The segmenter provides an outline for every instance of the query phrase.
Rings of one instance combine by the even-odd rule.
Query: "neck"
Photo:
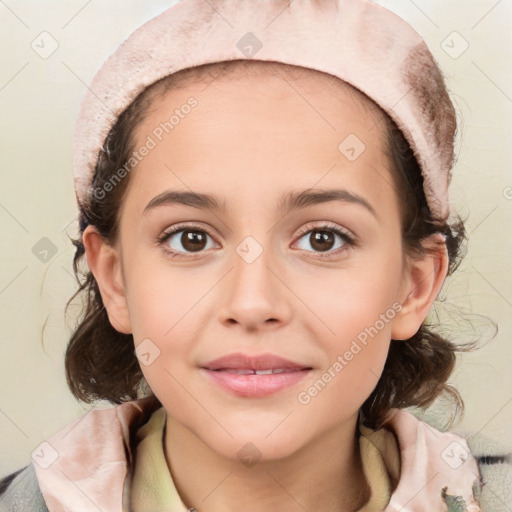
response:
[[[176,488],[185,506],[194,508],[199,512],[238,512],[242,510],[249,512],[276,512],[280,511],[301,512],[305,510],[321,510],[327,512],[353,512],[359,510],[369,499],[370,490],[363,472],[358,440],[357,415],[340,429],[325,433],[288,457],[277,460],[259,460],[253,465],[246,465],[237,458],[233,459],[224,457],[214,451],[186,427],[168,415],[165,430],[165,447],[166,459]]]

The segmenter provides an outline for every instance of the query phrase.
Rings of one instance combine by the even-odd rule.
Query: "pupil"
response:
[[[184,231],[182,237],[181,241],[183,246],[188,250],[193,251],[199,251],[204,248],[205,244],[206,237],[201,233],[194,231]]]
[[[325,231],[316,231],[314,235],[312,235],[312,241],[311,245],[316,249],[321,251],[330,250],[333,242],[334,237],[332,233]],[[330,247],[326,247],[325,242],[329,242],[326,244]]]

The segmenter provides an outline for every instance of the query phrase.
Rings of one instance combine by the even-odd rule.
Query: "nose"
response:
[[[221,288],[220,296],[219,319],[223,324],[237,324],[249,331],[266,330],[289,322],[291,311],[291,307],[289,302],[291,294],[286,284],[276,258],[272,256],[270,250],[263,250],[259,244],[249,241],[245,246],[242,242],[235,252],[231,261],[233,265],[231,270],[225,278]]]

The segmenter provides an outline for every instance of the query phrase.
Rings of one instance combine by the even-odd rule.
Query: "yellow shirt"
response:
[[[188,509],[182,501],[174,485],[165,457],[163,447],[163,436],[166,418],[165,408],[161,407],[152,414],[149,421],[137,431],[136,462],[132,477],[131,494],[131,512],[187,512],[194,509]],[[390,431],[384,428],[375,431],[364,426],[360,422],[359,427],[360,435],[359,439],[363,468],[366,478],[371,489],[371,498],[358,512],[382,512],[388,503],[392,493],[398,482],[400,473],[400,458],[398,446],[394,434]]]

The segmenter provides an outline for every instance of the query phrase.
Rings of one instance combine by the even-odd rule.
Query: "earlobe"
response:
[[[106,242],[94,226],[89,225],[83,232],[82,240],[85,248],[87,261],[89,267],[98,285],[104,306],[107,312],[110,322],[115,329],[119,332],[127,334],[131,334],[131,328],[125,292],[125,287],[121,270],[121,264],[118,251]]]
[[[436,233],[423,242],[426,251],[424,255],[410,259],[405,280],[405,297],[403,297],[402,308],[395,318],[391,329],[391,338],[397,340],[403,340],[411,338],[419,329],[440,291],[448,272],[449,260],[444,235]]]

